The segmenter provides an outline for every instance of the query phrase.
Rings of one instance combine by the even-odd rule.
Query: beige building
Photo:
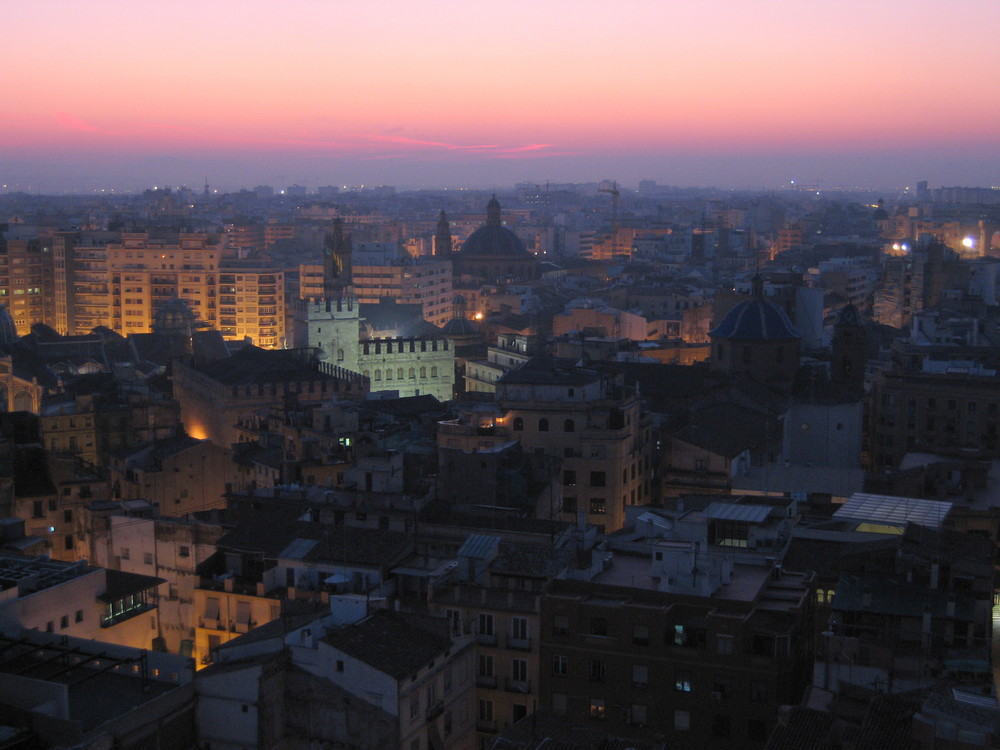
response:
[[[650,419],[640,408],[641,400],[634,390],[616,384],[608,377],[591,370],[559,367],[551,357],[537,356],[497,381],[497,399],[506,411],[503,428],[528,451],[540,451],[563,460],[563,517],[571,522],[581,518],[608,532],[622,528],[626,506],[649,503],[650,499],[650,471],[652,447]]]
[[[264,265],[259,261],[232,258],[220,237],[206,234],[180,234],[177,240],[161,240],[144,233],[124,233],[120,243],[110,244],[107,250],[107,263],[110,280],[108,304],[111,311],[110,326],[124,335],[151,332],[155,313],[160,304],[175,298],[183,299],[198,319],[221,331],[226,338],[244,339],[248,336],[255,345],[267,348],[279,348],[285,341],[284,294],[284,271]]]
[[[391,298],[401,304],[420,304],[424,319],[438,326],[442,326],[450,320],[453,314],[452,266],[450,261],[437,258],[390,258],[370,252],[358,252],[352,261],[352,282],[358,301],[362,303],[376,303],[385,298]]]
[[[51,252],[48,243],[36,238],[20,237],[12,232],[6,232],[0,239],[0,303],[5,304],[9,310],[19,336],[28,334],[33,323],[44,321],[43,275],[44,259]]]

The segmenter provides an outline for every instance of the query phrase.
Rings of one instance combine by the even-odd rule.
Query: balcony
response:
[[[517,638],[509,635],[506,639],[506,647],[511,650],[530,651],[531,649],[531,638]]]
[[[476,674],[476,686],[479,687],[495,689],[498,684],[498,678],[494,675],[486,675]]]
[[[477,719],[476,724],[476,730],[480,732],[489,733],[496,733],[497,729],[497,724],[496,720],[490,719]]]
[[[531,684],[530,680],[516,680],[508,677],[505,681],[505,689],[507,692],[518,693],[522,693],[526,694],[531,692]]]
[[[438,701],[428,707],[426,714],[426,721],[429,722],[435,719],[443,713],[444,702],[443,701]]]
[[[497,645],[497,638],[496,634],[485,634],[481,633],[476,635],[476,642],[478,645],[495,646]]]

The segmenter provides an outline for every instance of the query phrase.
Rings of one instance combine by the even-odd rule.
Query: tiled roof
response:
[[[405,616],[381,610],[358,622],[327,633],[322,640],[329,645],[397,679],[408,676],[440,657],[451,647],[451,640],[445,636],[433,633],[416,626]]]

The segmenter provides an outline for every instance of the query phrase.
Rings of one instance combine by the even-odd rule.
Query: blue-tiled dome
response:
[[[763,298],[763,285],[759,277],[755,277],[753,298],[739,304],[729,311],[719,326],[709,332],[709,337],[744,340],[776,340],[801,338],[801,334],[781,308],[775,304]]]
[[[17,340],[18,336],[15,323],[6,305],[0,305],[0,345],[5,345],[13,342]]]

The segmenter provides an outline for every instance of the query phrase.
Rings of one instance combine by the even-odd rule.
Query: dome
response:
[[[474,322],[465,318],[454,317],[443,326],[442,331],[444,335],[452,338],[464,336],[478,335],[478,328]]]
[[[487,207],[487,223],[473,232],[462,245],[460,254],[466,256],[491,256],[495,257],[530,256],[523,243],[514,232],[502,226],[500,205],[495,196],[490,201]]]
[[[785,312],[777,305],[763,298],[763,282],[759,276],[755,276],[753,297],[749,300],[736,305],[725,317],[719,326],[709,332],[709,337],[742,340],[766,340],[799,339],[801,334],[792,323]]]
[[[0,305],[0,345],[4,345],[12,343],[18,339],[18,336],[15,323],[9,310],[6,305]]]

